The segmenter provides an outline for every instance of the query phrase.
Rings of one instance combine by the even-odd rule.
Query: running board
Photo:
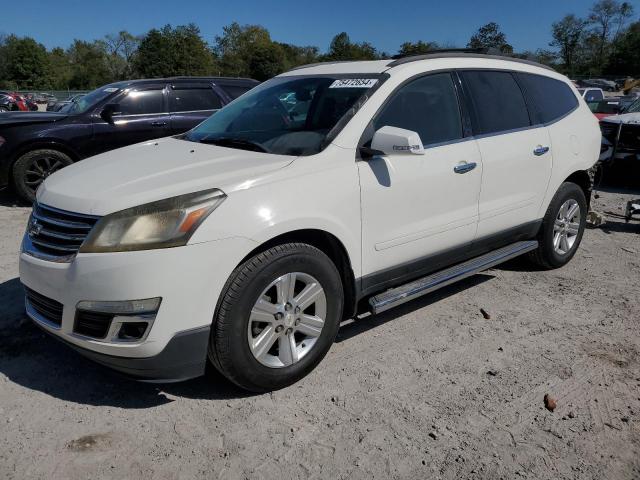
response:
[[[535,250],[538,246],[538,241],[532,240],[530,241],[520,241],[501,248],[419,279],[414,281],[386,291],[370,298],[369,301],[372,313],[377,314],[385,311],[446,286],[466,278],[530,251]]]

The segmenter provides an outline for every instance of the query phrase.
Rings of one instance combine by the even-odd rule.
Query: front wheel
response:
[[[569,262],[576,252],[583,236],[586,224],[587,209],[588,209],[585,195],[582,189],[574,183],[565,182],[560,187],[551,202],[543,219],[542,225],[538,236],[539,246],[535,251],[531,252],[531,259],[542,268],[551,269],[560,267]]]
[[[16,193],[25,201],[32,202],[35,200],[35,194],[37,189],[46,178],[57,171],[73,163],[72,159],[67,155],[57,150],[45,149],[37,149],[24,154],[16,161],[13,167],[13,180]]]
[[[321,251],[307,244],[291,243],[274,247],[251,258],[236,269],[225,286],[214,319],[210,341],[209,358],[215,367],[232,382],[250,391],[261,392],[279,389],[294,383],[309,373],[326,355],[336,336],[343,309],[343,292],[341,278],[333,262]]]

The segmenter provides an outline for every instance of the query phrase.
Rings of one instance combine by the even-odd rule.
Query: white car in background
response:
[[[588,103],[595,103],[600,101],[605,98],[604,91],[600,88],[589,88],[591,87],[584,88],[579,88],[577,89],[580,94],[584,100]]]
[[[20,277],[26,289],[26,312],[39,326],[95,361],[144,380],[179,380],[203,374],[207,360],[235,384],[255,392],[288,386],[310,372],[328,352],[341,322],[365,310],[379,313],[526,252],[542,268],[559,268],[573,257],[583,235],[591,188],[590,170],[599,157],[600,135],[597,121],[567,78],[541,65],[509,58],[449,52],[389,60],[316,64],[291,70],[256,87],[186,134],[142,143],[103,154],[56,172],[40,186],[20,254]]]

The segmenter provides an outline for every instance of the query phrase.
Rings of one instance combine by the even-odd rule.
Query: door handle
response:
[[[470,163],[463,163],[455,166],[454,168],[454,172],[460,174],[466,173],[476,168],[477,164],[478,163],[472,162]]]
[[[167,125],[167,122],[165,121],[155,121],[150,123],[152,124],[150,125],[155,126],[163,126]]]
[[[543,146],[539,145],[533,150],[534,155],[539,156],[541,156],[548,152],[550,148],[547,146]]]

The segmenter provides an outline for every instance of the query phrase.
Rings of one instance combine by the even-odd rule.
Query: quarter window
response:
[[[163,89],[154,89],[152,90],[143,90],[137,91],[135,90],[128,92],[126,96],[119,101],[119,110],[120,114],[125,115],[150,114],[164,112],[163,97]]]
[[[171,90],[169,97],[169,107],[171,112],[179,112],[203,110],[212,110],[221,108],[221,100],[211,87],[206,88],[192,88],[184,89],[176,88]]]
[[[475,134],[491,134],[526,127],[530,125],[528,110],[521,90],[511,73],[496,71],[465,71],[461,73],[473,106],[472,117]]]
[[[431,145],[460,139],[463,135],[460,111],[453,81],[449,73],[440,73],[426,76],[413,81],[399,89],[394,95],[374,121],[374,131],[386,126],[396,127],[418,132],[423,145]]]
[[[543,123],[547,123],[557,119],[565,115],[578,106],[578,101],[575,94],[567,84],[561,81],[539,75],[524,73],[518,73],[518,77],[525,90],[528,97],[534,104],[537,114],[537,120]],[[587,92],[586,101],[597,101],[601,99],[588,100],[588,95],[593,92],[601,93],[593,90]]]

